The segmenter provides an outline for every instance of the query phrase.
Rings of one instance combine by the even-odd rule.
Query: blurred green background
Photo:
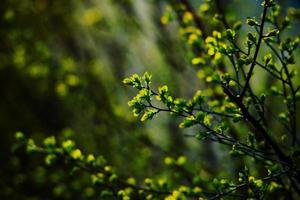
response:
[[[184,138],[183,131],[178,129],[178,120],[162,114],[159,119],[144,123],[133,117],[127,103],[135,91],[123,86],[122,82],[123,78],[134,73],[141,74],[146,71],[154,75],[154,84],[167,84],[175,96],[190,96],[202,83],[195,75],[196,71],[188,59],[189,49],[181,42],[178,32],[178,24],[174,22],[166,27],[161,24],[160,19],[166,5],[166,1],[144,0],[71,0],[67,1],[55,0],[2,0],[0,4],[0,98],[0,199],[97,199],[97,191],[92,188],[88,176],[83,173],[72,177],[67,173],[68,169],[60,165],[47,167],[39,157],[30,157],[21,152],[11,153],[15,131],[22,131],[27,136],[40,140],[50,135],[67,138],[73,138],[84,152],[104,156],[122,175],[140,178],[162,176],[169,174],[163,163],[165,156],[177,157],[185,154],[191,163],[190,169],[202,169],[210,173],[218,171],[227,171],[231,167],[221,163],[228,158],[220,153],[209,143],[204,147],[192,139]],[[224,4],[230,3],[231,17],[244,21],[247,16],[258,16],[260,12],[251,0],[243,1],[223,1]],[[282,5],[299,5],[299,1],[281,1]],[[196,8],[202,1],[193,1]]]

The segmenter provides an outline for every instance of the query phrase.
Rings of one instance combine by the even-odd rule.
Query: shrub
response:
[[[168,86],[162,85],[157,88],[152,86],[152,75],[146,72],[141,76],[136,74],[124,79],[123,83],[137,89],[137,95],[127,103],[132,109],[133,115],[144,121],[156,118],[161,113],[168,113],[175,118],[180,118],[179,128],[191,128],[194,133],[185,135],[201,141],[200,145],[206,145],[207,141],[217,143],[225,146],[224,151],[230,155],[231,165],[236,165],[232,176],[223,178],[218,174],[199,173],[200,169],[190,172],[187,166],[192,165],[185,156],[174,157],[168,156],[164,159],[164,163],[173,172],[187,181],[176,181],[170,176],[166,176],[145,178],[144,182],[137,181],[134,177],[124,177],[101,156],[85,155],[76,145],[74,141],[70,140],[57,142],[52,136],[45,139],[42,145],[36,145],[34,140],[25,138],[22,133],[18,132],[16,137],[20,144],[26,146],[28,153],[39,153],[45,155],[45,163],[49,165],[60,160],[71,167],[71,171],[85,171],[90,174],[91,180],[94,185],[99,191],[101,198],[142,199],[258,199],[272,198],[281,199],[299,198],[300,192],[299,145],[300,144],[297,127],[297,104],[300,98],[300,88],[297,82],[296,61],[295,57],[299,39],[291,37],[287,29],[291,26],[290,18],[282,16],[279,5],[273,0],[264,0],[259,7],[261,14],[260,19],[248,18],[245,23],[232,20],[228,21],[228,14],[223,8],[219,1],[205,1],[200,7],[199,13],[187,0],[177,1],[170,0],[165,12],[161,18],[161,23],[166,25],[176,19],[180,25],[180,37],[185,44],[193,53],[189,55],[190,62],[198,70],[197,74],[204,88],[195,88],[195,94],[188,98],[178,98],[174,96]],[[205,19],[212,19],[211,23],[205,23]]]

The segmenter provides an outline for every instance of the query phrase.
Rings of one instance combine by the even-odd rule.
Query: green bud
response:
[[[164,94],[168,93],[168,86],[164,85],[164,86],[159,87],[158,90],[160,94]]]
[[[285,113],[281,113],[278,115],[279,119],[280,119],[287,122],[289,121],[288,117]]]
[[[270,54],[266,54],[264,57],[264,60],[266,65],[269,64],[272,59],[272,54],[268,53]]]
[[[231,79],[231,77],[229,73],[225,73],[222,77],[225,82],[229,82]]]
[[[44,142],[43,142],[46,147],[54,147],[56,145],[56,141],[54,136],[51,136],[44,139]]]
[[[56,155],[52,154],[50,154],[45,157],[45,162],[47,165],[51,165],[56,159]]]
[[[104,158],[103,156],[98,156],[96,159],[95,164],[98,166],[105,166],[107,162]]]
[[[149,109],[148,111],[147,109],[141,119],[141,121],[146,121],[144,120],[152,119],[154,115],[158,113],[159,112],[155,109]]]
[[[254,43],[256,43],[256,38],[253,34],[249,32],[247,35],[247,38]]]
[[[86,159],[87,163],[91,164],[95,162],[95,159],[94,155],[90,154],[89,154]]]
[[[265,37],[273,37],[278,35],[279,34],[279,30],[278,29],[274,29],[265,34]]]
[[[132,79],[130,78],[127,78],[123,79],[123,84],[132,86],[133,84],[134,86]]]
[[[233,122],[236,123],[242,120],[243,118],[243,116],[239,114],[235,114],[233,118]]]
[[[185,164],[187,160],[185,156],[179,156],[177,159],[176,164],[179,166],[181,166]]]
[[[246,23],[250,26],[258,26],[259,25],[256,21],[255,19],[249,19],[251,18],[247,19],[247,22]]]
[[[63,141],[62,145],[63,149],[67,151],[68,152],[70,152],[75,146],[75,142],[71,140],[65,140],[67,141]]]
[[[186,117],[183,121],[183,122],[180,123],[179,127],[182,128],[187,128],[193,126],[196,122],[196,118],[195,120],[194,116],[188,116],[190,117]]]
[[[197,112],[196,115],[196,120],[201,123],[204,121],[206,114],[207,113],[201,112]]]
[[[272,94],[275,95],[280,95],[281,93],[277,87],[276,86],[272,86],[271,89]]]
[[[204,97],[201,90],[199,90],[194,94],[193,98],[193,102],[196,104],[201,105],[204,101]]]
[[[91,175],[92,183],[95,184],[100,183],[100,184],[104,182],[105,176],[103,173],[99,173]]]
[[[254,183],[256,187],[261,188],[263,185],[263,181],[261,180],[255,180]]]
[[[203,140],[206,139],[207,135],[207,133],[205,132],[200,131],[202,132],[198,132],[195,137],[195,138],[199,140]]]
[[[233,40],[235,36],[235,31],[231,29],[227,29],[225,32],[225,37],[230,40]]]
[[[142,86],[141,79],[137,74],[133,74],[130,78],[131,80],[131,84],[128,85],[134,85],[132,86],[138,89],[142,89]]]
[[[165,157],[164,161],[165,165],[169,165],[167,166],[172,165],[176,162],[175,161],[173,158],[169,157]]]
[[[112,199],[113,195],[113,191],[107,190],[102,190],[100,194],[100,197],[107,199],[109,199],[110,196]]]
[[[83,156],[80,149],[74,149],[76,150],[72,150],[70,154],[71,157],[75,160],[82,160]]]
[[[114,172],[109,178],[109,181],[112,182],[116,181],[118,177]]]
[[[26,149],[28,153],[30,153],[34,152],[38,149],[36,145],[35,144],[34,140],[32,139],[28,139],[27,144],[27,148]]]
[[[145,81],[148,86],[151,82],[152,75],[149,75],[148,72],[145,72],[143,76],[143,78]]]
[[[25,137],[23,133],[19,131],[15,133],[15,138],[18,140],[23,140]]]
[[[144,181],[147,186],[151,186],[153,182],[152,179],[148,178],[147,177]]]

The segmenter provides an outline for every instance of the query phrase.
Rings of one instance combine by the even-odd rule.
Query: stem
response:
[[[242,98],[236,97],[228,90],[229,89],[224,87],[224,92],[228,95],[230,99],[236,103],[240,108],[242,112],[244,117],[260,132],[266,141],[273,149],[277,155],[279,159],[290,164],[291,162],[285,155],[281,150],[275,141],[271,138],[267,132],[257,120],[250,114],[248,110],[243,103],[241,99]]]
[[[256,61],[260,48],[261,43],[263,36],[264,25],[267,12],[268,8],[268,3],[270,2],[266,0],[266,4],[264,8],[263,14],[260,27],[259,36],[255,51],[253,61],[251,65],[250,69],[247,76],[245,85],[240,96],[241,100],[245,94],[246,91],[249,85],[250,80],[255,66],[256,65]]]
[[[248,186],[248,183],[242,183],[240,184],[235,186],[231,189],[225,192],[222,192],[208,199],[211,200],[220,199],[221,197],[229,194],[237,190],[246,186]],[[282,170],[282,171],[275,174],[261,179],[263,181],[268,181],[280,176],[289,172],[289,170]]]

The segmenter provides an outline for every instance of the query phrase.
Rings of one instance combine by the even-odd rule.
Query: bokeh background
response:
[[[178,33],[179,26],[175,21],[167,26],[162,25],[160,19],[167,2],[155,0],[73,0],[66,1],[56,0],[1,0],[0,7],[0,160],[0,199],[97,199],[98,191],[91,187],[89,176],[83,173],[72,177],[62,165],[47,167],[39,156],[29,156],[22,152],[12,153],[15,131],[22,131],[26,136],[35,138],[39,141],[50,135],[74,139],[85,153],[93,153],[104,156],[121,174],[127,177],[133,176],[142,179],[147,177],[166,176],[171,172],[164,166],[163,161],[166,156],[176,157],[185,155],[190,163],[191,171],[208,175],[213,172],[230,173],[230,164],[227,156],[222,153],[222,147],[208,143],[204,145],[183,135],[194,130],[179,130],[178,120],[165,114],[146,123],[142,123],[132,115],[127,103],[135,91],[122,85],[123,78],[134,73],[142,74],[146,71],[153,74],[154,86],[166,84],[175,96],[189,97],[198,88],[203,87],[203,83],[196,77],[197,69],[190,64],[190,50],[181,40]],[[223,4],[230,12],[229,18],[238,19],[244,22],[247,16],[259,16],[258,2],[251,0],[223,0]],[[280,1],[284,13],[288,12],[288,7],[293,6],[296,10],[300,1]],[[299,28],[291,30],[291,34],[299,36]],[[197,9],[202,1],[191,1]],[[295,27],[300,27],[297,21]]]

